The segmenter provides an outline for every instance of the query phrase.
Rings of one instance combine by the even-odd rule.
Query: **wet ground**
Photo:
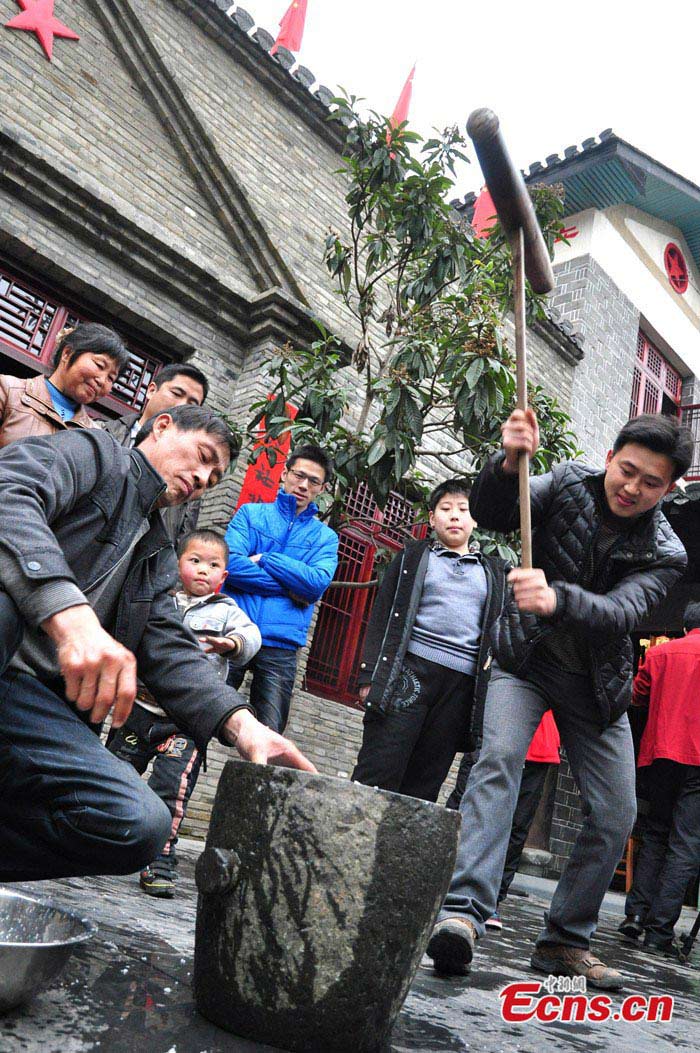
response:
[[[206,1022],[195,1010],[190,986],[196,901],[192,866],[203,845],[183,840],[178,895],[174,900],[153,900],[140,892],[134,878],[75,879],[22,886],[26,891],[52,898],[56,904],[94,918],[100,927],[97,937],[79,948],[52,987],[22,1009],[0,1018],[0,1053],[264,1053],[272,1048],[237,1038]],[[529,889],[529,898],[510,897],[504,905],[504,932],[482,940],[471,977],[446,981],[433,975],[427,958],[419,970],[394,1031],[391,1053],[458,1053],[466,1050],[481,1053],[547,1053],[598,1050],[619,1053],[663,1053],[672,1049],[696,1053],[700,1048],[700,940],[688,966],[623,942],[615,933],[623,899],[614,893],[607,897],[594,950],[601,958],[623,970],[627,978],[625,991],[612,997],[615,1010],[628,994],[674,996],[673,1018],[670,1022],[542,1023],[505,1023],[501,1017],[499,992],[508,982],[543,979],[528,968],[530,945],[537,932],[553,885],[520,876],[517,885]],[[686,909],[677,930],[688,929],[695,914]]]

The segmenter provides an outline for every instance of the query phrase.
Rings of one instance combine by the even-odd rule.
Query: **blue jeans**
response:
[[[545,710],[552,708],[571,769],[582,796],[583,825],[554,893],[538,945],[558,944],[587,948],[597,923],[599,910],[628,837],[636,815],[634,750],[627,715],[601,731],[590,678],[571,674],[548,664],[534,661],[522,679],[493,666],[485,707],[482,747],[460,803],[461,829],[455,872],[440,917],[467,916],[482,936],[485,922],[496,909],[526,752]]]
[[[108,752],[91,729],[64,700],[34,677],[10,671],[0,677],[0,881],[39,880],[56,877],[135,872],[152,861],[164,845],[170,833],[171,817],[166,807],[139,777],[134,769]],[[21,638],[22,620],[9,596],[0,592],[0,672],[5,669]]]
[[[297,650],[276,647],[262,646],[252,660],[243,668],[230,666],[227,681],[228,685],[237,689],[241,685],[246,671],[251,671],[252,677],[250,692],[250,702],[254,709],[258,720],[267,727],[283,734],[287,723],[296,673],[297,659]]]
[[[185,816],[188,803],[196,784],[204,756],[197,748],[194,740],[177,730],[173,732],[174,725],[168,717],[160,717],[148,711],[137,702],[125,724],[117,730],[111,729],[106,745],[110,752],[132,766],[142,776],[152,760],[153,764],[148,786],[167,805],[172,821],[170,836],[160,855],[174,857],[179,828]]]

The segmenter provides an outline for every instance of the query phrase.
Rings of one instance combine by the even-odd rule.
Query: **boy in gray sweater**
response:
[[[435,487],[428,502],[434,540],[409,541],[386,571],[375,600],[365,638],[358,680],[360,701],[365,710],[362,744],[352,778],[359,782],[435,802],[457,752],[472,748],[479,731],[488,675],[488,630],[502,608],[506,563],[497,557],[481,555],[470,543],[474,525],[469,506],[470,483],[465,479],[451,479]]]
[[[193,741],[174,725],[152,695],[140,684],[132,712],[124,725],[109,736],[107,745],[111,752],[130,763],[142,775],[152,758],[153,766],[148,786],[168,805],[172,818],[171,836],[159,857],[140,873],[140,887],[149,895],[170,898],[174,895],[177,832],[184,817],[187,804],[196,784],[203,756]],[[223,537],[212,530],[198,530],[186,536],[179,545],[178,560],[181,588],[175,593],[174,600],[185,624],[194,633],[225,683],[230,659],[235,666],[245,666],[261,647],[261,636],[257,627],[228,595],[217,592],[226,576],[228,548]]]

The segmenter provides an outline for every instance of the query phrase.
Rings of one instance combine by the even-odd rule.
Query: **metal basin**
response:
[[[0,1012],[4,1012],[26,1001],[48,984],[64,965],[77,944],[93,936],[98,928],[93,922],[61,909],[48,902],[0,886]]]

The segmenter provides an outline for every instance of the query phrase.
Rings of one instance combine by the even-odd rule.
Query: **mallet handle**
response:
[[[472,112],[468,118],[467,130],[474,143],[475,150],[489,191],[493,200],[500,222],[511,242],[519,229],[524,233],[524,270],[535,292],[543,295],[554,288],[555,280],[548,252],[528,193],[521,173],[515,167],[510,157],[500,129],[499,119],[490,109],[482,108]]]
[[[527,374],[525,296],[525,262],[524,233],[521,227],[511,240],[513,252],[514,308],[516,347],[516,381],[517,409],[527,410]],[[519,500],[521,543],[521,566],[526,569],[532,569],[532,549],[531,516],[529,477],[529,458],[524,451],[519,454]]]

